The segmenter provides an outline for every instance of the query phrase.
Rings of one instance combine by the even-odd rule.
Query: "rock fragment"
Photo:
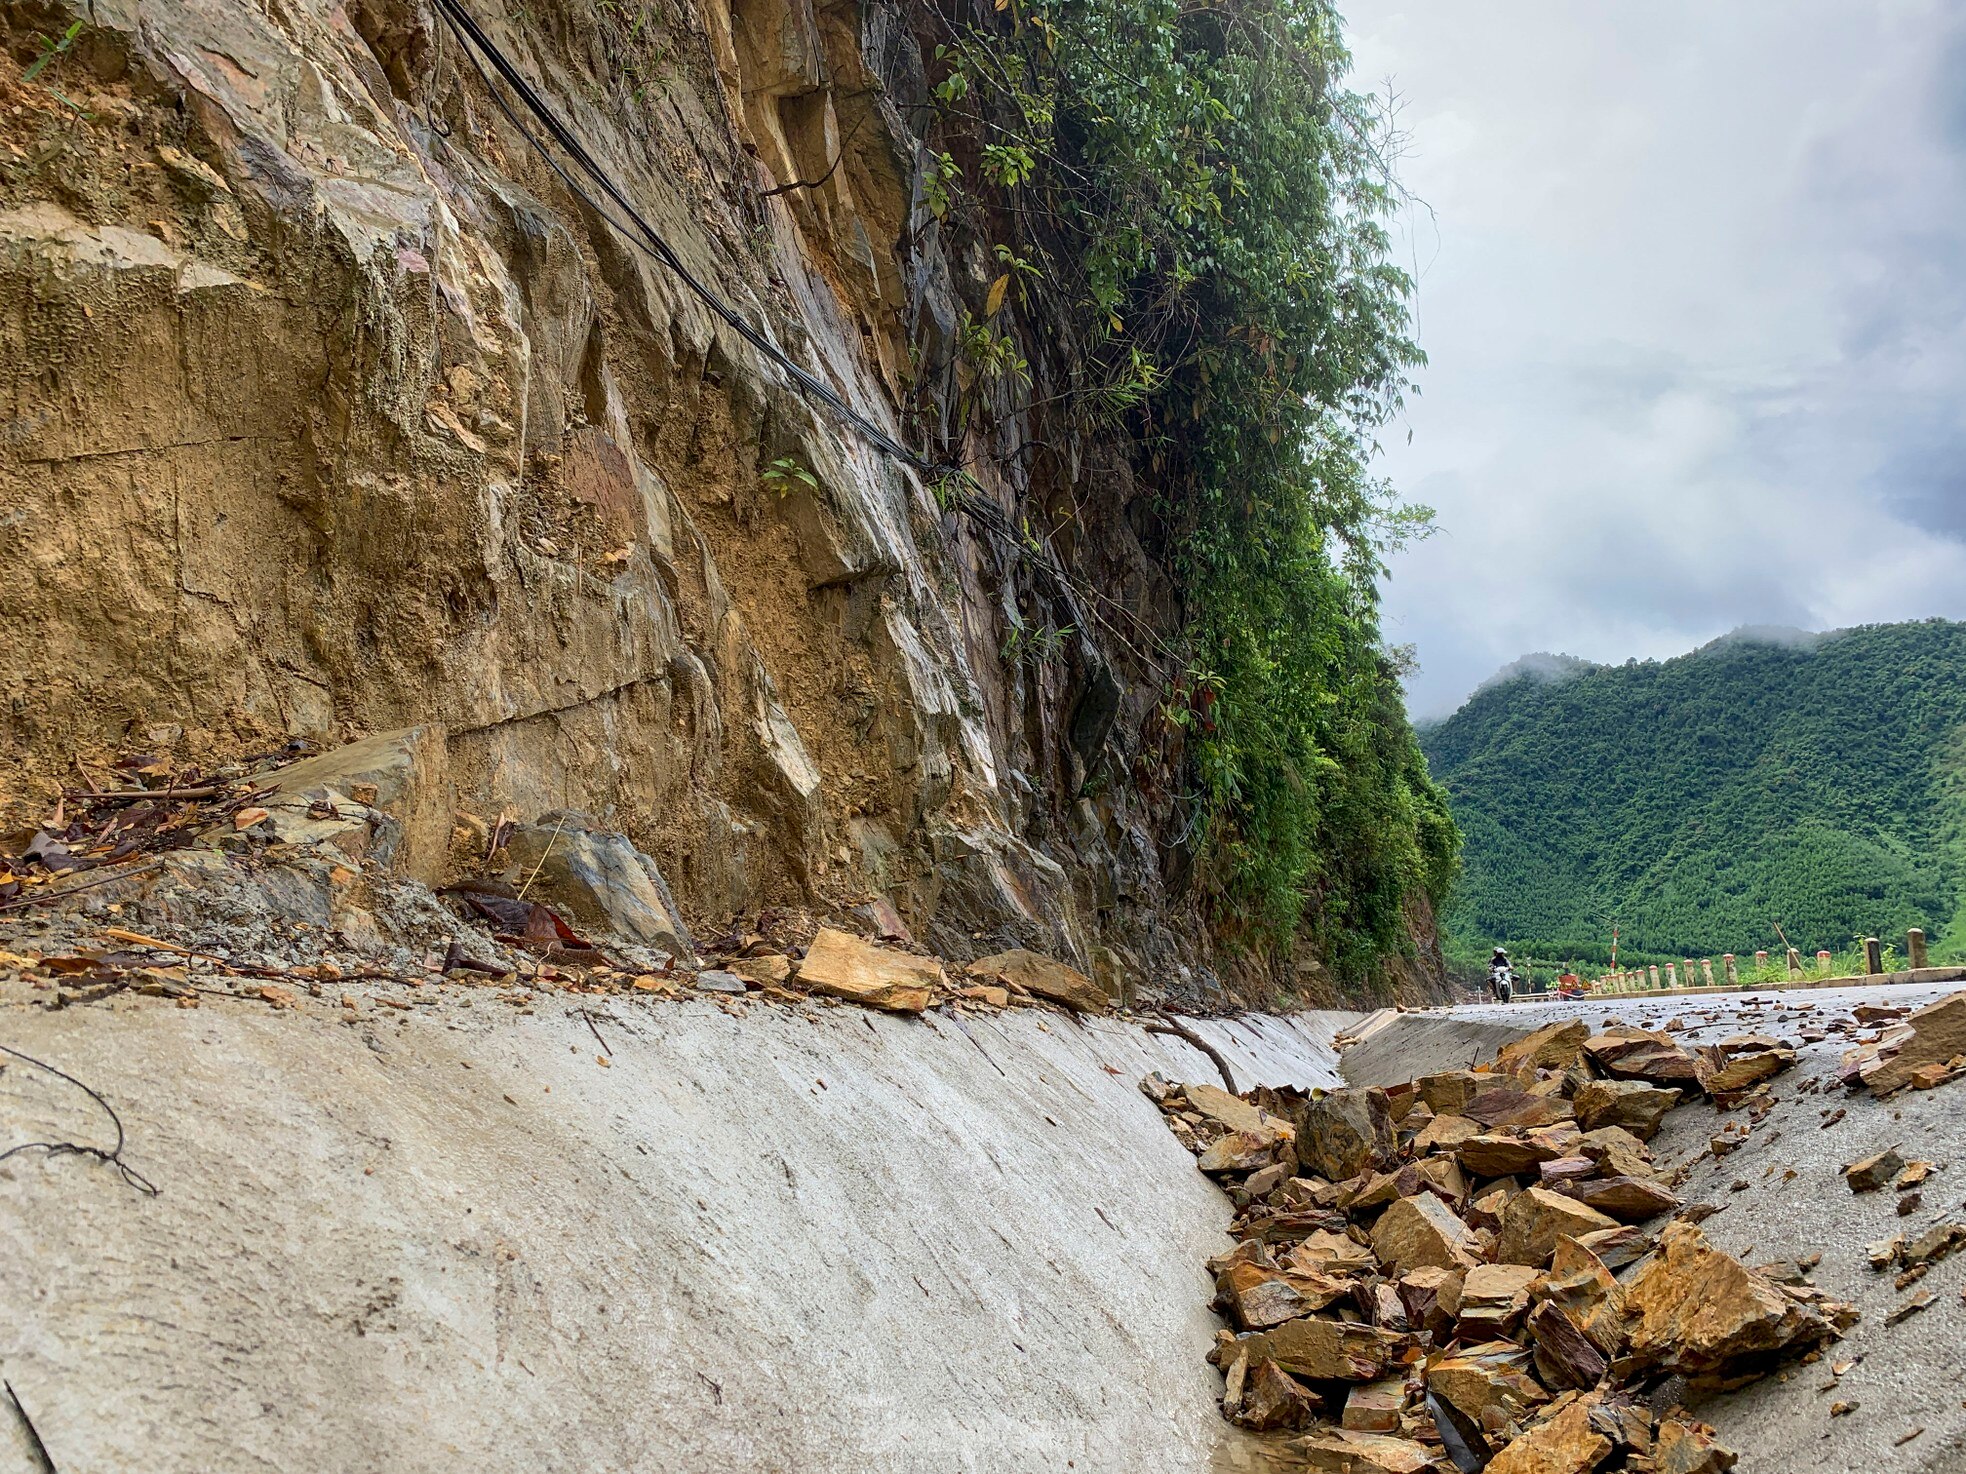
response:
[[[881,948],[833,928],[820,928],[799,968],[799,980],[819,992],[890,1012],[922,1013],[947,981],[942,965],[937,959]]]
[[[1843,1170],[1843,1175],[1853,1193],[1862,1193],[1880,1189],[1894,1178],[1903,1168],[1904,1162],[1897,1148],[1893,1147],[1848,1165]]]
[[[1398,1275],[1426,1266],[1465,1271],[1474,1269],[1480,1258],[1479,1247],[1467,1225],[1440,1199],[1429,1193],[1399,1199],[1382,1214],[1372,1233],[1372,1250],[1381,1262]]]
[[[1368,1088],[1336,1090],[1305,1104],[1295,1120],[1299,1161],[1334,1183],[1348,1179],[1369,1168],[1380,1167],[1391,1161],[1397,1150],[1388,1100],[1383,1091]]]
[[[1665,1115],[1682,1097],[1677,1089],[1659,1087],[1637,1080],[1592,1081],[1578,1091],[1574,1103],[1578,1122],[1587,1131],[1612,1126],[1623,1128],[1643,1142],[1656,1134]]]
[[[1111,1001],[1105,989],[1084,974],[1065,964],[1027,949],[1017,948],[980,959],[970,964],[967,970],[971,977],[1001,985],[1052,1001],[1078,1012],[1099,1013],[1106,1011]]]
[[[1361,1324],[1318,1318],[1301,1318],[1284,1323],[1272,1330],[1250,1334],[1242,1344],[1253,1360],[1268,1358],[1284,1370],[1306,1379],[1361,1382],[1378,1380],[1408,1342],[1404,1336]]]
[[[1549,1262],[1560,1236],[1573,1237],[1620,1226],[1614,1219],[1564,1195],[1541,1187],[1529,1187],[1511,1199],[1504,1213],[1494,1256],[1498,1262],[1541,1267]]]
[[[1612,1441],[1594,1426],[1591,1416],[1596,1400],[1585,1396],[1569,1402],[1505,1446],[1487,1466],[1487,1474],[1588,1474],[1612,1452]]]

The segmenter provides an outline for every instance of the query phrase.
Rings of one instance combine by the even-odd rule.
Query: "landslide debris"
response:
[[[1304,1092],[1263,1088],[1244,1096],[1149,1075],[1141,1087],[1235,1204],[1234,1249],[1208,1263],[1228,1321],[1209,1357],[1224,1373],[1223,1415],[1248,1429],[1283,1435],[1308,1468],[1358,1474],[1588,1474],[1724,1474],[1737,1457],[1679,1405],[1686,1391],[1732,1389],[1840,1337],[1858,1314],[1807,1283],[1809,1265],[1749,1267],[1711,1245],[1681,1202],[1645,1144],[1676,1104],[1704,1094],[1723,1106],[1766,1104],[1769,1080],[1794,1061],[1794,1051],[1772,1039],[1744,1035],[1695,1053],[1662,1034],[1619,1028],[1597,1036],[1571,1021],[1535,1031],[1478,1068],[1432,1074],[1396,1087]],[[1872,1247],[1879,1268],[1930,1263],[1966,1240],[1966,1226]]]

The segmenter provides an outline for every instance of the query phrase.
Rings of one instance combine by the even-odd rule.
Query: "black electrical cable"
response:
[[[43,1150],[51,1156],[72,1155],[90,1156],[115,1166],[126,1182],[148,1196],[157,1197],[160,1190],[139,1172],[121,1159],[127,1138],[120,1116],[102,1095],[80,1080],[45,1062],[9,1046],[0,1045],[0,1051],[59,1078],[83,1091],[107,1114],[115,1127],[116,1139],[114,1147],[109,1149],[67,1141],[40,1141],[23,1143],[0,1152],[0,1162],[26,1151]]]
[[[592,157],[568,124],[555,113],[458,0],[434,0],[435,6],[457,38],[497,109],[570,191],[620,235],[668,268],[710,311],[863,436],[872,446],[927,478],[953,480],[971,488],[952,502],[989,536],[1043,566],[1059,583],[1119,612],[1142,633],[1169,665],[1149,654],[1095,611],[1092,618],[1150,668],[1179,668],[1179,656],[1161,636],[1124,605],[1079,578],[1008,526],[1008,518],[967,470],[952,462],[935,463],[909,449],[853,406],[842,394],[804,368],[695,276],[668,243],[637,210],[619,184]],[[486,61],[556,144],[631,223],[632,229],[599,203],[519,118],[485,70]]]

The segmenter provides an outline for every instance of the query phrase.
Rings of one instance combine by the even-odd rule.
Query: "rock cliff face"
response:
[[[418,0],[97,0],[85,7],[9,5],[0,93],[0,782],[16,819],[134,745],[184,763],[419,724],[442,730],[436,777],[467,822],[571,809],[623,830],[654,857],[685,910],[711,919],[782,903],[834,910],[885,897],[926,941],[958,957],[1024,943],[1118,979],[1179,976],[1163,850],[1176,835],[1166,739],[1155,720],[1159,688],[1095,631],[1170,626],[1174,604],[1121,513],[1125,457],[1112,447],[1038,445],[1013,405],[972,457],[992,503],[951,514],[919,474],[867,443],[546,166],[438,13]],[[956,338],[996,272],[981,247],[925,208],[921,148],[906,122],[925,92],[911,17],[876,2],[472,0],[471,11],[708,291],[888,434],[947,437],[959,398],[1003,393],[961,363]],[[1072,505],[1070,561],[1097,608],[1017,554],[1027,506],[1061,496]],[[1051,359],[1026,333],[1040,397]]]

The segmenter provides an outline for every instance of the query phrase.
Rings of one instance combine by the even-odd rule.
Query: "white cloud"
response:
[[[1644,6],[1579,5],[1572,0],[1357,0],[1346,7],[1361,85],[1393,84],[1413,143],[1402,172],[1431,211],[1411,211],[1400,246],[1420,272],[1419,333],[1432,361],[1403,423],[1388,430],[1384,467],[1406,495],[1438,509],[1443,535],[1398,557],[1386,595],[1387,636],[1417,644],[1423,669],[1410,691],[1418,715],[1443,713],[1497,667],[1529,650],[1559,650],[1604,661],[1679,653],[1740,624],[1833,625],[1966,612],[1966,12],[1952,0],[1652,0]]]

